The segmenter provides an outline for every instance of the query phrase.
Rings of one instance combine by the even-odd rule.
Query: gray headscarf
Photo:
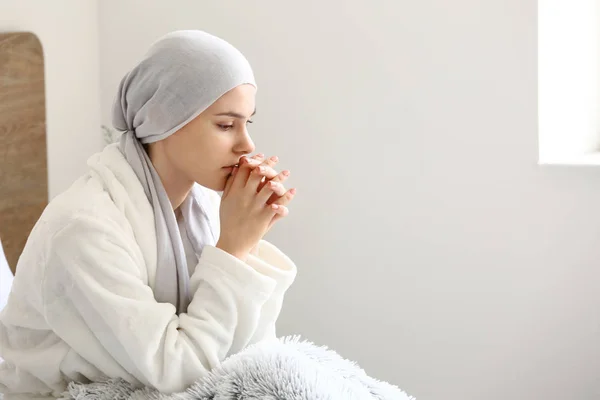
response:
[[[113,107],[113,124],[116,129],[126,132],[120,138],[120,149],[142,183],[149,201],[153,205],[157,238],[157,268],[154,295],[157,301],[172,303],[180,314],[186,311],[191,299],[189,291],[189,275],[184,248],[174,211],[162,183],[142,145],[167,138],[196,117],[231,89],[243,84],[256,85],[252,69],[247,60],[239,51],[226,41],[202,31],[194,30],[183,30],[167,34],[153,44],[140,63],[123,77]],[[192,191],[181,207],[188,235],[196,254],[200,254],[204,245],[214,244],[217,238],[211,227],[206,208],[202,206],[203,198]]]

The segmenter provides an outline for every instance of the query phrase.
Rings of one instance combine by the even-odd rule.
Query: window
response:
[[[538,86],[539,164],[590,165],[600,165],[600,25],[599,0],[538,0]]]

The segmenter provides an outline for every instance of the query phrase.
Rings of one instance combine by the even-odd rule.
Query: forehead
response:
[[[247,84],[243,85],[240,85],[221,96],[210,108],[222,110],[225,109],[228,111],[248,112],[252,113],[255,107],[256,89],[253,85]]]

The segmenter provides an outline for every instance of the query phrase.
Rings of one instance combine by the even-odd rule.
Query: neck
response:
[[[186,198],[193,186],[194,182],[188,179],[170,163],[164,152],[161,150],[160,146],[151,146],[148,147],[148,153],[153,165],[161,180],[174,211],[177,211],[180,206]]]

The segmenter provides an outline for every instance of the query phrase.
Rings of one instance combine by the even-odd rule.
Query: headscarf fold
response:
[[[162,183],[143,145],[165,139],[194,119],[223,95],[239,85],[248,84],[256,85],[253,72],[248,61],[239,51],[226,41],[202,31],[194,30],[183,30],[167,34],[154,43],[141,61],[130,71],[121,80],[113,106],[113,126],[124,133],[120,139],[119,147],[139,179],[154,210],[157,244],[157,268],[154,292],[155,300],[174,304],[178,314],[186,312],[192,296],[189,292],[189,273],[184,248],[175,213]],[[218,237],[209,218],[207,197],[200,192],[201,188],[195,187],[180,207],[189,239],[198,257],[205,245],[214,245]]]

